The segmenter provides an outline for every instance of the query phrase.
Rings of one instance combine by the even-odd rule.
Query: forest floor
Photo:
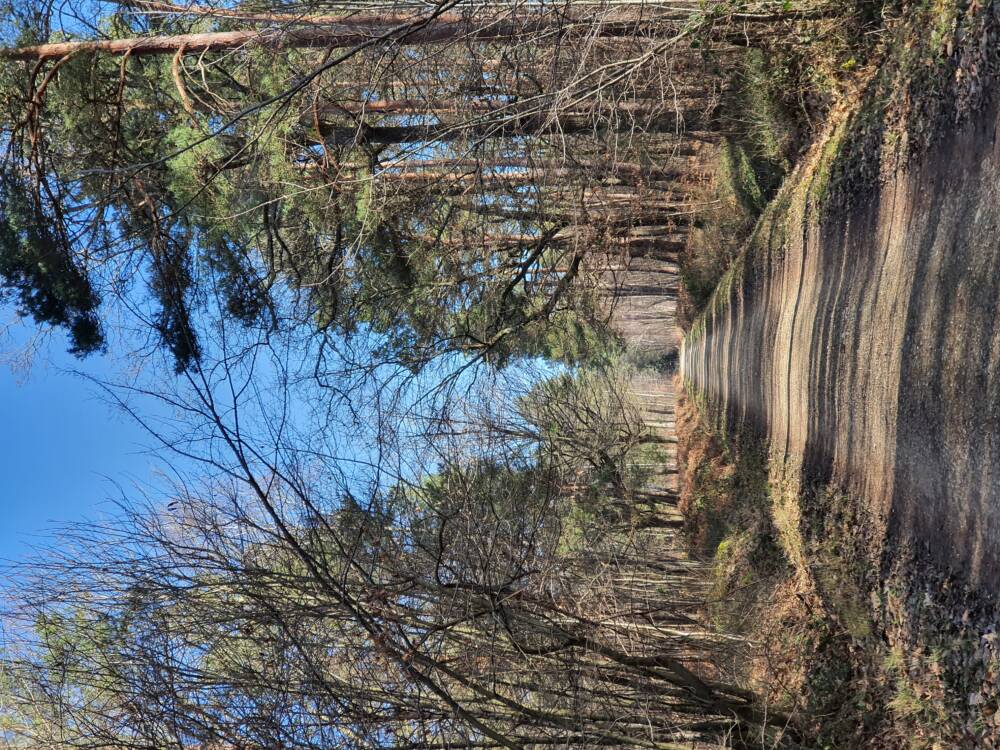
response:
[[[856,90],[833,107],[826,126],[764,211],[749,240],[688,332],[681,359],[685,395],[679,409],[681,500],[695,548],[715,561],[719,627],[744,631],[758,646],[746,676],[780,706],[798,711],[818,747],[1000,747],[1000,609],[1000,309],[1000,109],[989,93],[997,84],[999,7],[935,3],[912,8],[894,30],[881,60],[856,78]]]

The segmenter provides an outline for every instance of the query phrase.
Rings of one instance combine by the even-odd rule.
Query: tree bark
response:
[[[565,19],[548,17],[493,22],[487,19],[481,24],[474,20],[435,19],[423,28],[414,28],[406,34],[405,27],[416,27],[425,19],[421,15],[387,15],[361,16],[361,21],[345,16],[340,23],[321,26],[310,24],[303,27],[261,30],[243,30],[167,36],[155,36],[120,39],[71,41],[0,49],[0,59],[17,60],[40,60],[55,59],[82,52],[137,56],[176,53],[179,49],[193,54],[227,51],[257,44],[279,48],[336,48],[351,47],[384,35],[390,35],[397,26],[404,26],[398,32],[409,45],[424,45],[445,43],[461,39],[470,40],[514,39],[560,28],[568,23]],[[635,21],[622,24],[599,24],[595,29],[596,33],[616,35],[635,33]]]

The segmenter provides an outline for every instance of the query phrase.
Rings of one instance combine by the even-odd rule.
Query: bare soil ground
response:
[[[760,623],[761,652],[749,676],[764,692],[804,713],[820,747],[857,746],[879,748],[1000,747],[1000,322],[1000,101],[1000,5],[940,3],[912,6],[883,65],[874,66],[856,99],[844,102],[763,215],[746,248],[720,283],[704,315],[694,323],[681,350],[681,370],[698,417],[681,421],[681,490],[710,508],[734,508],[716,557],[716,573],[723,588],[740,582],[731,571],[758,567],[751,553],[772,539],[788,569],[767,594],[749,603]],[[742,488],[763,460],[765,485],[751,504]],[[714,442],[721,446],[707,460],[689,449]]]
[[[887,166],[887,180],[844,217],[816,220],[817,191],[823,189],[823,144],[817,145],[815,161],[807,162],[761,224],[746,259],[723,285],[702,327],[687,342],[682,357],[683,375],[736,423],[749,423],[765,433],[782,460],[802,463],[804,483],[832,483],[867,500],[872,537],[876,544],[912,542],[972,585],[1000,593],[1000,332],[997,301],[1000,291],[1000,121],[994,106],[944,140],[913,168]]]

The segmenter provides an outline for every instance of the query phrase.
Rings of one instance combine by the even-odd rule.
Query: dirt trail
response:
[[[673,378],[657,373],[640,373],[634,377],[631,383],[631,392],[640,406],[642,418],[650,432],[650,441],[657,446],[659,457],[655,464],[644,465],[648,478],[644,486],[640,488],[636,500],[644,506],[653,509],[656,515],[656,527],[661,533],[663,547],[682,552],[686,555],[688,546],[681,530],[684,524],[684,518],[678,508],[678,489],[677,442],[675,430],[675,398]]]
[[[614,303],[612,310],[612,326],[623,335],[630,346],[648,356],[662,360],[677,351],[681,338],[676,319],[676,295],[679,282],[675,256],[671,253],[649,258],[631,259],[613,277]],[[677,443],[675,428],[675,395],[672,375],[646,369],[635,374],[630,385],[631,394],[638,404],[643,421],[650,432],[650,442],[656,445],[661,458],[656,464],[645,466],[649,477],[648,482],[640,490],[640,501],[656,509],[664,546],[677,550],[687,549],[680,531],[684,520],[677,508],[678,494]]]
[[[845,217],[820,221],[814,217],[816,198],[825,188],[821,157],[797,172],[770,214],[765,217],[730,285],[722,287],[703,328],[697,328],[682,350],[681,371],[733,425],[749,425],[769,437],[774,454],[802,467],[805,481],[832,483],[865,498],[876,543],[911,541],[973,585],[1000,591],[1000,204],[1000,123],[996,106],[945,139],[913,167],[885,168],[882,186],[860,200]]]

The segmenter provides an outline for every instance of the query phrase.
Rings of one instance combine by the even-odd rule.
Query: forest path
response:
[[[645,475],[645,482],[636,495],[636,503],[653,511],[658,529],[664,530],[664,542],[666,546],[679,552],[687,550],[687,544],[682,533],[684,518],[678,508],[679,490],[675,418],[676,398],[673,375],[647,371],[635,374],[630,385],[631,393],[639,407],[643,421],[649,432],[648,443],[655,447],[655,460],[641,466]]]
[[[657,369],[641,369],[633,375],[629,388],[649,433],[648,444],[656,448],[652,462],[641,465],[647,479],[635,497],[637,504],[654,512],[656,533],[661,533],[666,547],[679,552],[686,548],[682,535],[683,517],[677,508],[679,490],[675,420],[676,397],[673,377],[662,365],[676,357],[681,338],[676,319],[677,288],[680,283],[674,253],[628,261],[615,275],[612,325],[641,357],[660,364]]]
[[[884,179],[850,210],[817,219],[816,205],[822,200],[824,157],[808,160],[785,188],[788,209],[765,214],[754,244],[682,352],[682,373],[733,426],[749,426],[768,438],[773,454],[801,467],[804,485],[830,485],[861,499],[874,560],[909,545],[974,585],[1000,592],[1000,304],[1000,108],[997,103],[935,144],[927,155],[910,163],[882,154]],[[815,153],[837,153],[820,142]]]

